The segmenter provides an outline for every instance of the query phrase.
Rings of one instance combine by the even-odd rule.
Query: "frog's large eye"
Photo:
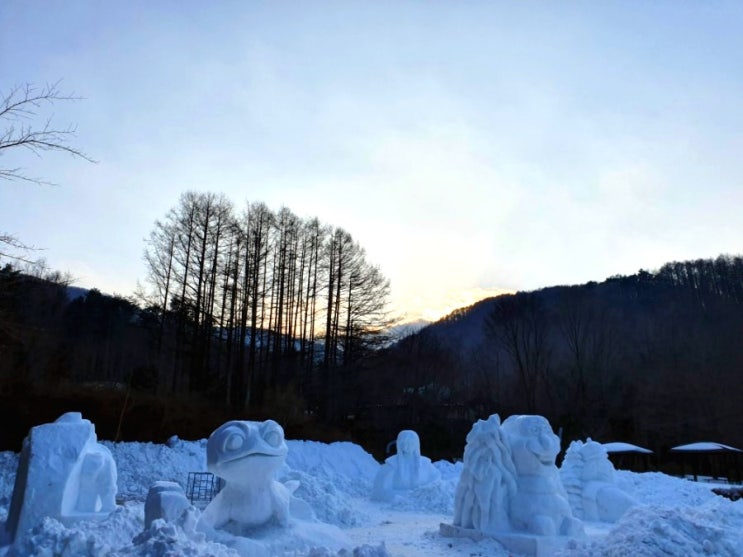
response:
[[[229,428],[224,432],[225,434],[224,440],[222,446],[222,452],[225,453],[233,452],[240,449],[243,445],[245,440],[245,435],[239,428]]]
[[[264,435],[264,439],[269,445],[273,447],[277,447],[281,444],[283,440],[283,436],[281,434],[278,430],[268,430]]]

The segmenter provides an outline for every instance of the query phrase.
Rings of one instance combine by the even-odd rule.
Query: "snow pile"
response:
[[[17,453],[6,451],[0,452],[0,509],[4,508],[6,511],[10,504],[14,485],[16,470],[18,465],[19,457]],[[0,520],[5,518],[0,514]]]
[[[115,443],[106,441],[100,443],[109,448],[117,464],[118,474],[118,497],[123,500],[144,500],[151,485],[161,480],[179,483],[185,490],[187,486],[188,472],[206,472],[206,440],[194,441],[185,441],[178,439],[166,445],[136,442]]]
[[[458,479],[454,479],[442,480],[440,479],[414,489],[403,495],[396,495],[393,501],[391,502],[390,507],[396,510],[406,511],[425,512],[435,514],[453,515],[454,509],[454,505],[456,489],[458,483]]]
[[[380,466],[378,462],[358,445],[347,442],[339,442],[328,444],[311,441],[288,440],[289,452],[286,459],[286,465],[279,473],[279,481],[298,480],[300,484],[295,495],[309,504],[320,521],[343,527],[358,526],[368,521],[368,516],[359,510],[352,497],[368,497],[371,490],[371,483]]]
[[[318,479],[326,480],[335,485],[337,489],[353,496],[366,497],[370,495],[372,482],[380,466],[376,460],[360,446],[349,442],[337,442],[328,444],[312,441],[286,441],[290,448],[285,464],[290,468],[302,471]]]
[[[449,515],[453,515],[456,489],[463,466],[462,462],[452,463],[448,461],[437,461],[432,464],[440,474],[440,478],[432,483],[419,487],[405,494],[396,496],[389,507],[397,510]]]
[[[371,484],[380,465],[359,446],[346,442],[327,444],[309,441],[290,441],[286,465],[279,473],[279,480],[300,480],[296,495],[309,503],[320,521],[342,527],[356,549],[338,551],[302,548],[276,554],[285,557],[466,557],[473,554],[506,557],[510,554],[493,540],[443,539],[437,532],[439,523],[452,515],[454,496],[463,463],[435,462],[442,479],[397,497],[390,505],[370,501]],[[12,554],[7,547],[0,550],[1,557],[88,557],[103,555],[111,557],[236,557],[236,551],[214,541],[210,542],[193,529],[193,517],[184,516],[173,522],[154,520],[150,528],[144,530],[144,500],[150,484],[163,480],[186,484],[188,472],[206,470],[206,441],[172,441],[169,446],[146,443],[103,443],[111,450],[118,467],[119,491],[128,501],[102,521],[82,521],[71,527],[49,518],[35,528]],[[743,501],[733,502],[712,493],[710,484],[697,483],[656,473],[640,474],[618,470],[615,477],[617,484],[640,502],[638,507],[630,509],[616,525],[588,523],[588,538],[561,553],[559,557],[596,557],[669,555],[675,557],[743,556]],[[0,520],[6,520],[18,461],[16,453],[0,452]]]
[[[24,556],[33,557],[95,557],[108,554],[132,545],[132,539],[142,531],[142,505],[130,504],[119,507],[105,519],[100,521],[81,521],[68,528],[55,519],[48,518],[32,529],[8,557]]]
[[[743,554],[743,534],[740,527],[743,520],[743,508],[720,498],[698,508],[685,506],[675,507],[642,506],[631,508],[604,539],[591,542],[582,547],[564,551],[563,557],[608,557],[630,555],[634,557],[655,557],[661,555],[684,557],[707,557],[713,555],[719,557],[737,557]]]
[[[693,482],[681,478],[669,476],[658,472],[635,473],[629,471],[617,470],[615,474],[616,485],[644,505],[671,506],[687,505],[696,507],[715,498],[711,491],[712,484]]]
[[[153,522],[150,528],[135,537],[131,546],[125,548],[115,554],[130,557],[168,557],[172,556],[239,557],[238,552],[221,544],[206,541],[203,535],[198,537],[185,531],[182,523],[172,523],[159,519]]]
[[[279,480],[283,482],[293,480],[301,482],[294,495],[308,503],[320,521],[342,527],[358,526],[368,521],[368,516],[362,512],[358,510],[353,498],[349,495],[339,490],[333,482],[326,478],[318,477],[299,470],[285,469],[279,476]]]

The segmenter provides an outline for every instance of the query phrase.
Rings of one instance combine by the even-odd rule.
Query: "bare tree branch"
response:
[[[70,143],[76,134],[75,126],[59,127],[53,123],[53,115],[48,116],[40,127],[35,121],[42,109],[53,106],[56,102],[82,100],[77,95],[61,93],[58,81],[41,87],[29,83],[14,86],[6,93],[0,93],[0,157],[17,148],[27,149],[40,158],[43,152],[52,151],[61,152],[93,163],[97,162],[80,149]],[[31,263],[24,255],[35,248],[26,245],[10,234],[0,232],[0,258],[5,257],[13,260]],[[0,163],[0,180],[33,182],[38,185],[55,185],[54,183],[28,175],[22,167],[7,167]]]
[[[0,120],[5,120],[6,126],[0,133],[0,157],[7,151],[16,148],[26,148],[41,158],[42,152],[51,151],[61,152],[95,163],[96,161],[80,149],[70,143],[76,134],[76,126],[58,127],[53,124],[53,115],[48,117],[40,128],[34,125],[33,121],[45,105],[52,106],[57,102],[82,100],[74,94],[65,94],[59,91],[59,81],[39,88],[31,84],[17,85],[1,96],[0,107]],[[17,180],[49,185],[54,185],[47,181],[27,175],[22,167],[4,167],[0,165],[0,180]]]

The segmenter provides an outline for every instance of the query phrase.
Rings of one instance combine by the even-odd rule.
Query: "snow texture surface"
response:
[[[276,555],[298,557],[391,557],[467,557],[471,556],[518,557],[493,540],[445,539],[438,534],[440,522],[451,522],[456,485],[462,470],[462,463],[434,462],[442,477],[436,482],[400,496],[390,504],[371,501],[371,483],[380,465],[358,445],[343,443],[324,444],[311,441],[288,441],[289,453],[278,479],[293,478],[302,482],[295,494],[307,501],[320,521],[340,526],[352,542],[348,549],[339,551],[321,547]],[[11,554],[8,548],[0,549],[0,556],[129,557],[236,557],[238,552],[220,543],[210,542],[193,530],[194,516],[187,513],[177,521],[154,520],[149,529],[144,530],[144,502],[149,487],[157,480],[175,481],[185,488],[188,472],[206,470],[206,441],[173,440],[168,446],[142,443],[104,443],[113,453],[118,469],[119,507],[102,521],[81,521],[69,527],[51,518],[35,526],[20,549]],[[729,557],[743,555],[743,501],[732,502],[711,492],[713,486],[655,473],[638,473],[616,470],[615,484],[639,502],[616,523],[585,522],[587,538],[562,551],[555,557],[611,557],[618,556]],[[5,520],[18,462],[18,454],[0,451],[0,520]]]

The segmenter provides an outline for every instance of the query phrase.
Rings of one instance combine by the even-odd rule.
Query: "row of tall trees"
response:
[[[149,304],[158,321],[157,353],[160,384],[170,391],[219,392],[236,407],[262,403],[267,394],[290,383],[318,402],[322,411],[329,411],[339,373],[384,341],[383,333],[389,324],[386,311],[389,284],[378,268],[367,261],[363,248],[343,229],[322,224],[317,218],[301,218],[285,207],[275,213],[262,203],[248,203],[239,210],[224,196],[211,193],[186,192],[162,220],[156,222],[148,240],[145,255],[148,270]]]

